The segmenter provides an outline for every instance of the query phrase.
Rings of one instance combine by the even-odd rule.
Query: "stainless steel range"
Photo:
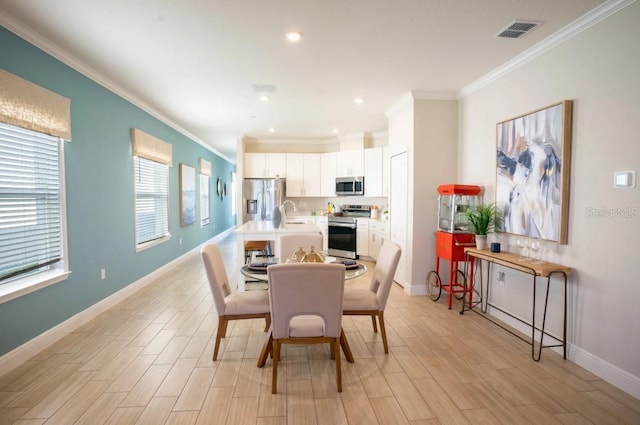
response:
[[[343,205],[341,208],[342,212],[341,215],[328,216],[328,255],[353,259],[358,259],[357,250],[357,217],[370,217],[370,206],[366,205]]]

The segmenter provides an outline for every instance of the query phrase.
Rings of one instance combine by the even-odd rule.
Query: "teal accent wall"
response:
[[[218,177],[229,184],[235,166],[107,89],[0,26],[0,68],[71,99],[71,125],[73,141],[64,144],[68,248],[70,276],[64,281],[0,305],[0,356],[10,351],[175,259],[190,250],[235,225],[235,217],[231,215],[231,196],[222,199],[216,196],[215,183]],[[170,240],[136,254],[135,247],[134,188],[130,136],[130,128],[138,128],[173,145],[173,166],[170,170]],[[179,163],[185,163],[197,169],[200,156],[212,162],[211,195],[211,224],[202,228],[199,223],[199,198],[196,223],[185,227],[179,225]],[[101,268],[106,268],[106,280],[99,279]],[[196,175],[197,194],[199,194],[199,179]]]

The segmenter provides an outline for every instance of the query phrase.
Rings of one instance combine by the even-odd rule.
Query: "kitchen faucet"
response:
[[[286,224],[287,220],[286,208],[286,204],[290,203],[293,207],[293,212],[296,212],[297,210],[296,206],[294,202],[290,200],[284,200],[280,206],[282,218],[282,222]]]
[[[285,209],[285,205],[287,204],[291,204],[293,207],[293,212],[297,212],[297,208],[294,202],[290,200],[286,200],[282,202],[281,207],[282,213],[284,214],[286,213]]]

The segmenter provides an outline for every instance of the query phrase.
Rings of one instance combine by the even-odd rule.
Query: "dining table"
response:
[[[241,274],[252,281],[257,281],[268,282],[267,272],[266,268],[271,264],[276,264],[277,260],[271,262],[267,261],[267,262],[247,264],[243,265],[240,270]],[[358,262],[354,264],[345,265],[346,268],[345,273],[345,280],[348,280],[356,278],[366,274],[367,270],[366,265]],[[337,262],[341,261],[333,257],[326,257],[325,263]]]
[[[268,276],[266,270],[269,264],[277,264],[276,260],[264,266],[262,265],[258,266],[259,263],[247,264],[241,266],[241,273],[246,277],[256,280],[263,281],[268,283]],[[345,280],[354,279],[367,273],[367,265],[354,261],[343,260],[348,264],[345,264]],[[272,338],[271,329],[269,329],[268,334],[266,338],[257,361],[257,367],[262,368],[266,363],[267,358],[271,352],[272,346]],[[340,337],[340,344],[346,359],[349,363],[354,363],[354,358],[344,331],[342,331]],[[344,261],[333,257],[325,257],[325,263],[339,262]]]

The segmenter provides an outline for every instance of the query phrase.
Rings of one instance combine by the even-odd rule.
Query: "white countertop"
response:
[[[296,223],[286,224],[282,227],[275,229],[271,221],[248,221],[236,229],[235,233],[245,234],[249,233],[253,234],[260,233],[318,233],[322,232],[318,226],[311,222],[300,223],[304,220],[296,220],[291,216],[288,220]]]

